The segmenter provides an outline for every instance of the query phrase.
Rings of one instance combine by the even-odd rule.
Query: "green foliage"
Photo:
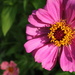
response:
[[[11,60],[15,61],[15,64],[16,62],[20,70],[20,74],[18,75],[75,75],[75,73],[63,72],[64,71],[60,70],[60,67],[58,63],[57,65],[52,71],[48,71],[42,68],[41,65],[41,64],[35,62],[31,54],[27,54],[25,51],[24,47],[23,46],[26,41],[26,37],[25,30],[26,24],[28,24],[28,20],[27,20],[29,15],[33,12],[32,11],[37,9],[40,8],[44,7],[44,6],[46,2],[46,0],[0,0],[0,63],[2,63],[4,61],[11,61]],[[2,75],[3,71],[0,70],[0,75]]]
[[[9,6],[11,7],[7,6],[5,7],[4,7],[1,14],[2,26],[2,30],[4,35],[6,35],[8,31],[12,25],[15,19],[16,11],[17,11],[17,7],[15,6]]]
[[[24,0],[23,4],[24,2],[23,7],[24,5],[24,10],[26,10],[26,5],[27,7],[28,0]]]
[[[34,5],[35,9],[36,9],[40,8],[44,6],[46,2],[45,0],[31,0],[33,5]]]

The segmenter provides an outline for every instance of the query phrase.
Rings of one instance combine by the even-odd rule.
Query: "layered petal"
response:
[[[50,24],[53,24],[54,22],[53,17],[52,19],[47,10],[43,9],[39,8],[41,9],[39,9],[36,11],[36,15],[42,22]]]
[[[2,70],[6,70],[9,65],[10,64],[6,61],[4,61],[3,63],[2,61],[1,68]]]
[[[3,75],[10,75],[10,74],[7,70],[5,71],[4,71]]]
[[[26,33],[27,35],[36,36],[47,34],[49,33],[49,28],[45,27],[39,28],[40,27],[36,27],[30,24],[28,24],[26,28]]]
[[[34,25],[28,24],[26,28],[27,40],[35,39],[33,38],[39,37],[43,35],[47,35],[49,32],[49,28],[47,27],[41,27],[41,28],[33,26]]]
[[[36,12],[34,12],[29,16],[28,20],[30,23],[31,24],[37,27],[45,27],[47,24],[43,22],[39,19],[38,18],[36,15]]]
[[[35,54],[35,61],[37,62],[41,62],[49,55],[50,51],[50,49],[53,49],[54,47],[54,45],[50,44],[48,44],[43,47],[37,50],[37,52]]]
[[[28,34],[26,38],[28,39],[26,40],[29,40],[33,39],[33,36],[29,35]]]
[[[13,75],[19,75],[19,68],[14,68],[14,72]]]
[[[65,12],[65,16],[67,20],[67,23],[71,25],[73,27],[75,27],[75,0],[68,0],[66,6]]]
[[[10,62],[9,66],[12,67],[16,67],[17,65],[18,64],[14,63],[14,61],[10,61]]]
[[[62,12],[61,13],[62,7],[62,1],[60,0],[47,0],[47,4],[46,4],[45,8],[49,13],[50,15],[54,20],[56,22],[60,21]]]
[[[75,20],[70,23],[70,24],[73,28],[74,30],[75,28]]]
[[[74,66],[75,68],[74,64],[75,66],[72,54],[71,49],[68,45],[68,47],[64,46],[61,54],[60,61],[60,65],[63,71],[68,71],[72,72],[75,71],[75,69]]]
[[[50,46],[50,48],[49,48],[50,52],[48,53],[47,57],[42,61],[42,67],[48,70],[52,70],[55,65],[57,60],[57,55],[58,55],[58,47],[56,46],[54,47],[54,45]],[[53,47],[52,47],[53,46]]]
[[[75,62],[75,39],[74,39],[70,46],[70,47],[72,54],[73,59]]]
[[[29,53],[33,51],[33,50],[43,46],[45,43],[49,42],[49,40],[47,36],[39,36],[41,37],[30,40],[24,44],[24,48],[25,47],[27,52]]]
[[[72,54],[73,66],[73,70],[75,73],[75,39],[74,39],[71,44],[70,46],[70,50]]]

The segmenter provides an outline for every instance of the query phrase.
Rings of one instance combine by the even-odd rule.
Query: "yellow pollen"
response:
[[[57,46],[67,45],[71,44],[71,40],[74,38],[73,34],[74,36],[74,31],[73,30],[70,26],[66,24],[65,20],[61,20],[63,21],[57,22],[55,25],[54,23],[50,29],[49,28],[50,32],[48,34],[48,38],[51,38],[50,42],[52,42]]]

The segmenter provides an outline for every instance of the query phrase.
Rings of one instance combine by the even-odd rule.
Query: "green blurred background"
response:
[[[57,63],[57,64],[53,70],[52,71],[48,71],[42,68],[41,65],[41,64],[36,63],[34,60],[34,59],[31,54],[27,54],[23,46],[26,41],[26,37],[25,30],[26,24],[28,24],[28,20],[27,22],[28,17],[32,12],[32,11],[37,9],[40,8],[44,7],[45,3],[46,5],[46,0],[0,0],[0,63],[2,63],[4,61],[11,61],[11,60],[15,61],[15,64],[16,62],[20,70],[20,74],[18,75],[75,75],[74,71],[73,73],[67,72],[63,72],[60,68],[59,63]],[[2,75],[2,71],[0,69],[0,75]]]

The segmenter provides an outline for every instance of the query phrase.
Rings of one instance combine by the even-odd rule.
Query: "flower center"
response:
[[[63,39],[65,35],[63,30],[60,29],[62,28],[59,28],[55,31],[54,36],[56,39],[56,40],[60,40],[58,41],[62,40],[62,37]]]
[[[48,37],[51,39],[50,42],[53,42],[56,46],[67,45],[71,44],[71,40],[73,39],[74,32],[72,28],[68,25],[66,23],[63,19],[61,22],[57,22],[55,25],[54,23],[50,29],[49,28],[50,32],[48,33]]]
[[[14,68],[12,67],[8,67],[8,71],[12,73],[14,70]]]

